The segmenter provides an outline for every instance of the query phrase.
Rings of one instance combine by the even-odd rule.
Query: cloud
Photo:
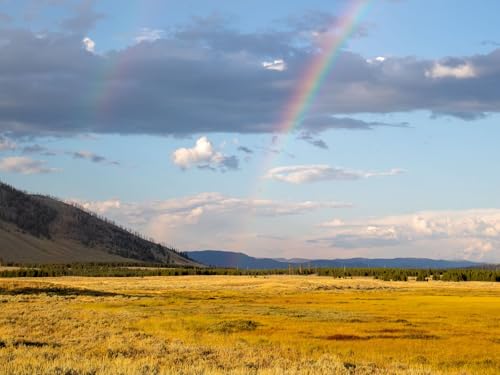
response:
[[[219,193],[201,193],[196,195],[171,199],[163,201],[148,202],[140,204],[122,204],[104,205],[109,209],[123,208],[130,213],[135,211],[135,215],[148,217],[152,217],[161,214],[166,214],[192,216],[196,212],[203,212],[211,215],[222,214],[230,212],[239,212],[243,214],[272,217],[304,214],[306,213],[325,208],[344,208],[352,206],[348,203],[336,202],[323,202],[311,201],[291,202],[266,199],[239,198],[229,197]],[[81,204],[85,207],[103,207],[102,202],[85,202]],[[116,203],[116,198],[111,201]]]
[[[423,211],[414,213],[356,219],[341,219],[336,217],[313,228],[303,225],[302,215],[313,215],[317,217],[331,210],[349,209],[351,204],[332,201],[288,201],[227,196],[220,193],[207,192],[194,195],[165,200],[141,202],[125,202],[116,198],[100,201],[68,200],[153,237],[157,240],[172,243],[183,249],[217,248],[222,242],[226,248],[275,257],[282,255],[303,257],[305,250],[310,258],[319,257],[327,258],[342,257],[425,257],[437,259],[467,259],[494,262],[500,261],[500,209],[483,209],[436,211]]]
[[[262,66],[265,67],[263,68],[269,70],[282,71],[286,70],[286,64],[283,59],[280,59],[269,62],[262,62]]]
[[[16,149],[17,147],[16,143],[15,143],[7,138],[4,137],[0,135],[0,152],[5,151],[11,151]]]
[[[35,174],[50,173],[59,171],[58,169],[45,167],[46,163],[44,161],[34,160],[30,158],[24,157],[8,157],[0,160],[0,171],[13,173],[26,174],[24,175]]]
[[[30,145],[23,147],[22,152],[22,153],[27,154],[38,154],[46,156],[55,156],[57,153],[37,144],[32,144],[34,145]]]
[[[161,38],[165,31],[161,29],[142,28],[139,32],[137,36],[134,37],[135,44],[136,43],[149,42],[153,42]]]
[[[243,153],[249,154],[253,154],[253,150],[247,147],[243,146],[239,146],[238,149],[238,151],[245,152]]]
[[[406,247],[420,243],[430,244],[431,250],[445,246],[450,246],[456,257],[461,258],[480,260],[487,259],[499,259],[500,253],[500,209],[474,209],[472,210],[440,211],[424,211],[411,214],[345,221],[337,219],[321,224],[330,234],[324,237],[311,240],[317,243],[327,243],[334,247],[345,248],[371,248],[383,246]]]
[[[317,139],[312,136],[311,133],[307,132],[302,132],[298,137],[298,139],[303,140],[312,145],[316,147],[321,149],[325,149],[325,150],[329,148],[326,142],[320,139]]]
[[[84,39],[83,37],[82,43],[86,51],[93,53],[95,52],[95,42],[91,39],[89,37],[85,37]]]
[[[74,152],[68,152],[66,153],[70,155],[75,159],[81,159],[88,160],[94,163],[104,163],[113,165],[117,165],[121,164],[117,161],[110,160],[103,156],[87,151],[78,151]]]
[[[375,121],[366,121],[358,119],[346,117],[340,117],[328,115],[324,115],[322,116],[310,116],[302,121],[300,129],[303,130],[303,134],[310,135],[317,134],[326,130],[336,129],[359,130],[371,130],[377,127],[407,128],[410,125],[406,123],[391,123]]]
[[[105,17],[105,15],[101,13],[96,12],[94,9],[96,1],[94,0],[81,0],[73,9],[75,14],[71,17],[66,19],[61,22],[62,27],[76,34],[82,34],[94,28],[97,22]]]
[[[371,64],[381,63],[385,61],[386,59],[386,57],[380,56],[376,56],[378,57],[367,59],[366,61]]]
[[[200,169],[218,170],[222,171],[237,170],[239,166],[239,159],[235,156],[226,156],[215,150],[212,144],[207,137],[202,137],[197,140],[193,148],[180,148],[174,151],[171,157],[173,163],[182,169],[188,169],[194,166]]]
[[[472,78],[476,77],[476,73],[475,69],[471,64],[467,62],[460,65],[454,66],[443,65],[442,63],[436,62],[431,69],[426,71],[425,76],[433,78],[452,78],[461,79]]]
[[[230,239],[247,235],[253,228],[257,231],[249,237],[255,240],[257,233],[279,236],[277,227],[282,219],[291,222],[300,221],[300,216],[310,214],[315,212],[349,208],[351,204],[332,201],[286,201],[226,196],[220,193],[212,193],[208,192],[195,195],[166,200],[134,203],[129,203],[114,199],[102,201],[94,201],[70,200],[88,209],[111,218],[121,224],[143,232],[157,240],[175,244],[185,249],[192,248],[202,248],[204,243],[210,243],[214,246],[222,243],[226,246],[237,246]],[[272,228],[276,233],[270,233],[268,228]],[[240,232],[245,228],[244,235]]]
[[[395,169],[385,172],[370,172],[351,170],[345,169],[345,168],[333,167],[326,165],[296,165],[294,166],[286,166],[273,168],[269,170],[265,176],[265,178],[295,184],[300,184],[320,181],[337,180],[355,180],[380,176],[395,176],[404,172],[400,169]]]
[[[489,46],[500,47],[500,42],[492,40],[483,40],[481,43],[481,45],[485,46]]]
[[[15,135],[45,136],[49,135],[66,136],[85,133],[108,134],[149,134],[172,135],[207,134],[219,132],[244,133],[275,133],[277,119],[282,118],[296,87],[300,84],[303,71],[323,53],[310,33],[316,29],[309,21],[268,31],[243,32],[233,28],[227,20],[215,17],[195,18],[188,24],[175,28],[149,43],[135,43],[122,49],[95,54],[88,53],[80,43],[96,19],[92,22],[81,22],[80,33],[47,31],[43,38],[27,29],[1,28],[0,35],[0,76],[2,82],[0,97],[0,129]],[[406,124],[386,124],[379,122],[367,122],[354,118],[359,114],[381,114],[424,110],[434,113],[445,113],[467,119],[477,118],[483,113],[500,113],[500,48],[487,54],[437,59],[419,59],[411,57],[393,57],[370,64],[365,56],[343,49],[338,52],[333,73],[325,78],[314,103],[297,129],[315,133],[331,129],[373,129],[379,126],[401,126]],[[262,61],[286,60],[286,69],[278,72],[262,68]],[[124,67],[114,74],[104,75],[100,73],[116,66]],[[108,95],[98,97],[91,94],[104,86]],[[322,33],[323,25],[316,32]]]
[[[100,214],[104,214],[110,211],[120,209],[122,205],[121,201],[117,199],[113,199],[101,201],[81,201],[77,199],[68,199],[64,202],[71,204],[76,204],[86,210]]]

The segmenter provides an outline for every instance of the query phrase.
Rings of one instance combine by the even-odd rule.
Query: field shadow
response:
[[[232,320],[230,321],[223,321],[215,324],[209,328],[209,331],[214,332],[222,333],[226,334],[239,332],[244,331],[252,331],[256,329],[260,324],[257,322],[250,320]]]
[[[4,341],[0,340],[0,349],[2,348],[6,348],[7,346],[20,347],[24,346],[27,347],[34,347],[38,348],[45,347],[60,347],[60,344],[43,342],[39,341],[23,340],[19,340],[8,343]]]
[[[0,287],[0,295],[8,295],[12,296],[19,295],[36,295],[45,294],[51,296],[83,296],[106,297],[117,296],[122,295],[116,293],[92,290],[89,289],[71,288],[52,286],[46,286],[44,287],[33,287],[11,288],[4,288]]]
[[[419,332],[414,333],[399,335],[373,335],[361,336],[350,334],[337,334],[321,337],[326,340],[341,341],[357,341],[362,340],[383,339],[387,339],[391,340],[398,339],[421,340],[435,340],[440,339],[440,337]],[[382,332],[397,332],[394,330],[386,330]]]

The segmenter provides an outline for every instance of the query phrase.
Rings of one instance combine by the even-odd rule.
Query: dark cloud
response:
[[[223,168],[227,169],[228,170],[237,170],[239,167],[239,158],[233,155],[232,156],[228,156],[224,158],[221,164],[222,164]]]
[[[491,46],[498,47],[500,46],[500,42],[492,40],[483,40],[481,43],[481,45],[486,46]]]
[[[454,117],[459,118],[465,121],[473,121],[486,118],[488,114],[481,112],[432,112],[431,117],[432,119],[436,119],[442,117],[448,116],[449,117]]]
[[[94,163],[103,163],[113,165],[120,165],[120,163],[116,161],[110,160],[103,156],[91,152],[85,151],[77,151],[75,152],[67,152],[67,154],[71,156],[75,159],[81,159],[88,160]]]
[[[224,173],[230,171],[235,171],[239,169],[239,158],[233,155],[231,156],[223,156],[217,163],[211,164],[206,164],[208,163],[197,165],[196,168],[200,170],[209,170],[215,172],[220,172]]]
[[[377,127],[395,127],[402,128],[409,127],[409,123],[395,123],[377,122],[371,121],[369,122],[353,118],[345,117],[340,117],[329,115],[324,115],[322,116],[311,116],[305,119],[301,124],[301,129],[305,130],[307,134],[316,134],[327,130],[334,129],[363,130],[371,130]]]
[[[41,146],[37,144],[32,144],[34,145],[30,145],[23,147],[22,152],[22,153],[27,154],[38,154],[46,156],[55,156],[56,152],[50,150],[43,146]]]
[[[69,23],[73,33],[47,33],[42,36],[21,29],[0,29],[0,128],[15,135],[58,135],[63,136],[87,133],[184,135],[215,132],[254,133],[275,133],[280,127],[284,113],[289,111],[290,103],[303,72],[319,52],[304,41],[298,30],[272,31],[243,33],[226,26],[225,20],[216,17],[195,19],[190,25],[165,33],[164,37],[152,42],[135,44],[124,49],[100,55],[86,51],[77,32],[91,26],[90,16]],[[434,61],[406,57],[372,61],[356,53],[341,51],[307,115],[295,129],[315,134],[330,129],[372,129],[379,126],[409,126],[379,122],[367,122],[351,117],[365,113],[385,113],[425,110],[435,114],[446,114],[466,119],[474,119],[492,112],[500,112],[500,48],[488,54]],[[283,58],[287,69],[280,71],[267,69],[261,64]],[[91,0],[80,4],[83,15],[91,6]]]
[[[249,154],[253,154],[253,150],[247,147],[243,146],[239,146],[238,149],[238,151],[245,152],[243,153]]]
[[[308,132],[302,132],[298,137],[298,139],[303,140],[310,144],[314,146],[325,150],[329,148],[325,141],[315,138]]]

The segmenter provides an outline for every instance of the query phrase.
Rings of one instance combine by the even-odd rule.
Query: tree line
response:
[[[131,277],[164,276],[209,275],[241,275],[254,276],[277,275],[314,275],[341,278],[366,277],[388,281],[407,281],[412,279],[423,282],[431,280],[452,281],[481,281],[500,282],[500,271],[492,268],[476,269],[445,269],[437,270],[385,268],[313,268],[291,267],[287,269],[261,270],[251,270],[232,268],[204,268],[176,266],[168,266],[161,264],[113,263],[75,263],[71,264],[48,264],[24,266],[17,269],[6,270],[0,271],[0,277],[48,277],[71,276],[108,277]]]

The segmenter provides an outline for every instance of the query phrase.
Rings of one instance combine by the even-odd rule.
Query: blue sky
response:
[[[18,187],[71,200],[182,250],[215,249],[239,250],[255,256],[321,258],[407,256],[500,262],[500,177],[497,172],[500,107],[500,30],[495,25],[500,6],[496,1],[483,1],[480,7],[469,1],[426,2],[405,0],[341,1],[182,1],[49,0],[39,1],[0,0],[0,149],[0,179]],[[355,30],[344,42],[302,121],[284,133],[282,121],[308,67],[328,52],[324,46],[344,32],[343,23],[354,5],[364,9],[353,25]]]

